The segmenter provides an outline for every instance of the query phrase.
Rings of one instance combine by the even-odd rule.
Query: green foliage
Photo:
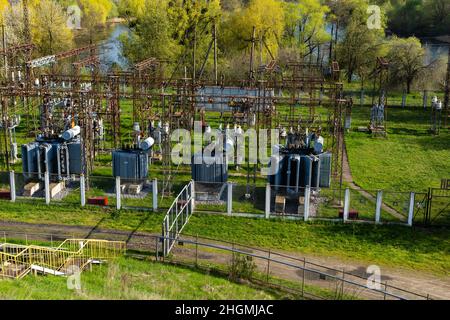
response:
[[[133,62],[137,62],[145,59],[151,57],[176,60],[181,58],[185,60],[192,56],[193,47],[195,42],[198,52],[205,52],[211,41],[212,22],[216,21],[220,15],[220,5],[218,0],[204,2],[198,1],[161,0],[157,1],[135,2],[127,14],[134,14],[134,19],[129,19],[129,25],[132,31],[130,36],[123,36],[121,40],[123,44],[125,55]],[[204,57],[199,54],[196,61],[199,64]]]
[[[378,226],[366,224],[308,223],[298,221],[255,219],[196,213],[191,218],[184,232],[188,234],[196,234],[253,246],[287,251],[300,254],[309,254],[338,257],[356,262],[376,264],[383,266],[399,267],[441,274],[448,272],[450,264],[450,256],[448,252],[450,245],[450,230],[445,228],[435,229],[407,228],[403,226]],[[96,227],[96,229],[111,229],[157,233],[161,232],[161,223],[164,213],[157,214],[123,210],[117,215],[111,215],[115,211],[91,208],[82,210],[77,206],[47,206],[43,203],[37,204],[13,203],[2,201],[0,207],[0,216],[3,221],[25,221],[33,223],[61,224]],[[27,228],[27,232],[38,233],[43,230]],[[398,165],[395,170],[401,170]]]
[[[68,17],[64,8],[54,1],[50,0],[42,0],[39,5],[34,8],[32,16],[32,24],[31,29],[33,41],[37,46],[41,54],[45,55],[67,50],[73,46],[73,35],[71,30],[67,26]]]
[[[330,40],[330,35],[326,32],[325,27],[326,22],[325,17],[330,11],[329,7],[323,5],[317,0],[306,0],[308,1],[292,2],[283,2],[285,27],[284,40],[285,44],[290,47],[298,46],[300,50],[300,54],[305,57],[311,54],[316,49],[318,45],[322,44]]]
[[[105,24],[107,19],[113,8],[113,3],[109,0],[78,0],[82,8],[83,14],[82,24],[90,30],[91,30],[96,26]]]
[[[406,39],[402,38],[393,37],[388,44],[389,51],[387,56],[390,66],[391,80],[398,83],[404,83],[408,94],[410,92],[412,83],[420,74],[424,69],[424,65],[423,63],[425,55],[425,50],[421,45],[420,41],[416,38],[412,37]]]
[[[237,10],[227,17],[222,27],[222,33],[223,39],[222,45],[226,48],[227,52],[238,52],[242,50],[249,50],[251,46],[251,41],[253,33],[253,28],[255,28],[255,39],[257,43],[258,51],[262,52],[266,57],[270,55],[266,51],[266,47],[272,55],[276,56],[279,48],[280,42],[284,29],[284,12],[281,1],[273,0],[251,0],[247,6],[242,9]]]
[[[341,68],[345,69],[348,82],[352,81],[354,75],[358,75],[360,79],[364,80],[367,76],[374,68],[377,56],[383,55],[383,45],[384,29],[368,29],[367,22],[369,16],[367,12],[368,5],[365,0],[346,0],[344,3],[345,10],[340,7],[334,11],[337,21],[345,26],[345,33],[344,37],[337,47],[337,55]]]
[[[67,286],[67,279],[63,277],[47,276],[39,276],[35,277],[30,275],[20,280],[0,280],[0,299],[51,300],[94,300],[101,299],[124,300],[146,300],[181,299],[186,300],[219,299],[259,299],[264,300],[276,299],[280,297],[275,293],[233,283],[222,278],[204,274],[191,269],[146,261],[140,261],[129,258],[122,258],[104,265],[93,267],[92,272],[86,271],[81,274],[81,291],[69,290]]]
[[[132,26],[133,31],[130,36],[124,34],[120,39],[123,44],[124,53],[130,61],[137,62],[149,57],[164,58],[173,58],[180,52],[176,42],[172,37],[170,31],[171,27],[165,2],[147,2],[145,9],[145,13],[139,16]]]
[[[389,28],[396,34],[400,36],[408,36],[412,35],[421,36],[427,36],[446,35],[450,29],[450,2],[447,0],[398,0],[394,1],[391,1],[391,9],[388,13],[389,17]]]
[[[253,261],[252,257],[237,253],[233,253],[232,260],[229,267],[229,276],[231,280],[236,281],[242,279],[251,280],[256,270],[256,265]]]
[[[68,17],[63,6],[53,0],[43,0],[41,1],[29,1],[29,13],[31,34],[33,43],[36,45],[38,54],[42,56],[52,54],[72,47],[73,43],[73,36],[72,32],[67,26]],[[8,45],[16,45],[25,43],[23,19],[23,5],[21,3],[6,7],[3,16],[7,34]]]

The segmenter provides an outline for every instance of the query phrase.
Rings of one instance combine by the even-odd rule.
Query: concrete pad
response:
[[[43,188],[43,186],[42,182],[31,182],[24,186],[24,196],[29,197],[31,197],[37,192],[41,189]]]
[[[57,183],[51,183],[49,187],[50,187],[50,196],[52,199],[58,194],[65,189],[65,184],[64,182],[61,182]]]

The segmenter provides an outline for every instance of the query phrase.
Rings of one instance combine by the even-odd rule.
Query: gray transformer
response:
[[[314,188],[329,188],[331,185],[331,161],[332,155],[329,153],[324,153],[317,156],[313,155],[288,154],[284,155],[273,156],[271,161],[278,169],[274,175],[269,175],[268,178],[271,185],[275,187],[275,190],[279,190],[281,187],[286,186],[288,191],[297,193],[307,186]]]
[[[116,150],[112,152],[113,160],[113,177],[119,177],[126,180],[139,181],[145,181],[148,177],[148,172],[149,164],[148,157],[148,153],[149,152],[137,149],[130,150]]]
[[[47,172],[51,175],[51,180],[59,180],[70,179],[70,175],[78,175],[82,173],[81,156],[81,143],[76,140],[72,142],[61,142],[57,140],[53,140],[49,141],[38,141],[22,145],[22,167],[25,178],[30,179],[35,179],[44,180],[44,173]]]
[[[228,167],[224,158],[222,163],[218,163],[214,157],[204,157],[201,153],[194,155],[191,167],[192,173],[192,179],[197,182],[212,183],[223,183],[227,182],[228,176]]]
[[[331,186],[332,163],[332,154],[330,153],[323,153],[318,156],[320,160],[320,169],[319,186],[323,188],[330,188]]]

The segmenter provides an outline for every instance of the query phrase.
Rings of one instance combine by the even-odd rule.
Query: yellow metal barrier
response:
[[[88,239],[68,239],[56,248],[52,248],[32,245],[25,245],[4,244],[0,245],[0,277],[7,278],[19,279],[23,277],[33,269],[43,272],[61,275],[67,274],[71,272],[70,268],[75,266],[82,270],[89,264],[96,260],[104,260],[113,259],[126,253],[126,243],[121,241],[112,241]]]

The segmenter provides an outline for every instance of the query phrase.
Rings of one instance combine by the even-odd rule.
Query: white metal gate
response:
[[[162,225],[163,247],[163,251],[164,257],[168,255],[174,246],[181,232],[188,222],[194,211],[195,200],[194,181],[192,181],[184,187],[172,204],[165,217]]]

